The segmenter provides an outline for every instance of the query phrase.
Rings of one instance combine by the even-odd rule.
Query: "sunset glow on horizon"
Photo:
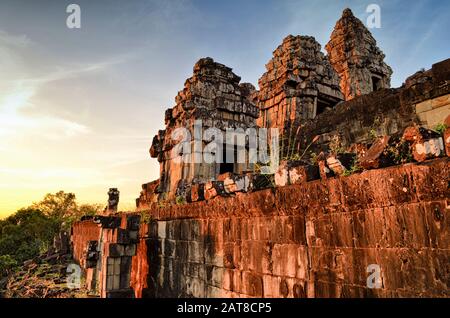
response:
[[[209,56],[229,67],[246,82],[256,85],[273,51],[287,34],[302,34],[314,36],[324,47],[343,8],[350,7],[362,21],[366,15],[365,9],[372,1],[269,1],[258,11],[252,10],[258,1],[216,3],[212,1],[152,1],[136,2],[108,1],[104,2],[76,1],[82,9],[82,28],[76,30],[66,28],[66,1],[22,1],[4,0],[0,5],[0,219],[43,198],[45,194],[61,191],[76,193],[78,202],[106,204],[108,188],[115,187],[121,191],[119,210],[133,210],[142,184],[159,178],[159,163],[150,157],[148,151],[155,133],[164,127],[164,111],[175,104],[174,98],[192,72],[193,65],[199,58]],[[450,3],[429,0],[411,3],[407,8],[394,1],[380,1],[382,12],[382,29],[371,30],[386,55],[386,61],[394,70],[392,86],[397,88],[410,75],[448,57],[447,31],[450,27],[448,16]],[[326,6],[330,10],[317,10]]]

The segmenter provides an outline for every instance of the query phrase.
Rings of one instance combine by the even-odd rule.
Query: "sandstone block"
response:
[[[390,139],[390,137],[388,136],[384,136],[382,137],[377,139],[369,149],[362,157],[360,160],[360,165],[365,169],[370,169],[374,168],[374,169],[378,168],[380,163],[379,160],[380,157],[387,146]]]
[[[129,231],[121,228],[118,228],[117,231],[117,243],[122,244],[129,244],[130,242],[130,240]]]
[[[416,161],[421,162],[431,158],[435,158],[444,155],[444,142],[441,136],[437,133],[431,130],[420,127],[413,126],[406,129],[403,135],[403,139],[411,143],[411,148],[413,156]]]
[[[201,201],[205,199],[204,196],[204,184],[193,184],[191,188],[191,201],[194,202]]]
[[[136,254],[136,244],[128,244],[130,245],[125,245],[124,248],[124,256],[135,256]]]
[[[276,171],[274,178],[276,187],[277,186],[285,186],[289,184],[289,170],[288,165],[286,161],[282,161],[279,166],[277,172]]]
[[[106,251],[106,256],[113,257],[119,257],[124,256],[124,245],[113,243],[109,243],[107,248]]]
[[[162,238],[160,239],[166,238],[166,226],[167,222],[165,221],[159,221],[157,224],[157,228],[158,238]]]
[[[262,297],[263,295],[263,280],[261,275],[258,275],[250,272],[244,271],[242,273],[243,293],[250,296],[257,297]]]

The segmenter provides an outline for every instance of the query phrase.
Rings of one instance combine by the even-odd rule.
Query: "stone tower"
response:
[[[260,109],[260,116],[257,124],[262,127],[273,127],[285,129],[289,126],[299,126],[302,122],[313,118],[328,107],[331,108],[343,99],[339,86],[339,78],[327,59],[321,51],[321,46],[313,37],[305,36],[296,36],[288,35],[273,53],[273,57],[266,65],[267,70],[258,81],[260,89],[257,93],[257,103]]]
[[[158,135],[154,137],[150,152],[151,156],[158,159],[160,163],[160,179],[159,192],[164,193],[167,199],[172,199],[187,185],[215,180],[218,175],[226,172],[239,173],[252,168],[245,163],[237,163],[237,160],[227,160],[225,152],[231,147],[236,147],[224,140],[221,148],[223,161],[208,163],[203,160],[202,150],[205,145],[205,132],[210,128],[219,129],[225,136],[227,129],[240,129],[255,128],[258,115],[258,108],[247,98],[256,89],[249,83],[240,83],[241,78],[232,72],[231,68],[216,62],[211,58],[202,58],[195,64],[192,77],[186,80],[184,88],[175,98],[176,105],[166,111],[165,118],[166,129],[159,131]],[[175,140],[173,134],[177,128],[184,128],[189,131],[191,138],[183,141],[188,143],[189,153],[176,154],[172,151],[179,140]],[[190,157],[189,162],[178,160],[181,158]],[[233,153],[238,149],[231,149]]]
[[[333,67],[340,76],[340,86],[346,100],[350,100],[357,96],[367,94],[380,89],[390,87],[390,78],[393,70],[383,61],[385,56],[381,50],[377,47],[376,42],[370,32],[359,19],[354,16],[351,10],[347,8],[343,12],[341,19],[337,21],[329,42],[325,47],[329,55],[329,59]]]
[[[258,82],[260,90],[256,94],[256,103],[260,110],[260,116],[257,121],[258,127],[277,128],[280,134],[280,153],[283,157],[294,152],[299,147],[298,132],[304,123],[315,118],[319,114],[343,101],[344,97],[340,90],[339,83],[339,77],[326,57],[321,51],[321,45],[311,36],[298,36],[288,35],[273,53],[273,57],[266,65],[266,71],[261,77]]]

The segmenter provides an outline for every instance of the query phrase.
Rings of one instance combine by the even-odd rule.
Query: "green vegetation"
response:
[[[47,251],[52,244],[54,236],[61,230],[68,230],[74,221],[85,215],[94,215],[101,211],[101,206],[88,204],[78,205],[74,194],[61,191],[54,194],[47,194],[42,201],[32,204],[30,207],[21,209],[10,216],[0,221],[0,278],[13,270],[15,266],[20,265],[26,260],[31,259]]]
[[[319,140],[319,136],[315,136],[312,140],[306,147],[300,155],[300,146],[296,151],[292,145],[290,144],[295,145],[296,139],[294,139],[294,142],[290,143],[289,144],[288,150],[287,154],[282,157],[282,160],[289,161],[301,161],[307,153],[311,146]],[[310,154],[314,153],[310,151]],[[281,153],[284,154],[283,150]]]
[[[73,222],[80,219],[83,216],[94,215],[102,211],[102,206],[97,204],[85,204],[79,205],[77,204],[75,194],[71,193],[65,193],[64,191],[60,191],[54,194],[47,194],[42,201],[33,204],[31,208],[41,211],[45,215],[58,223],[62,230],[68,230]]]
[[[381,119],[378,115],[374,120],[372,124],[372,125],[367,133],[369,140],[373,142],[374,141],[379,137],[378,134],[378,128],[380,127],[381,123]]]
[[[373,129],[370,129],[368,133],[369,137],[369,140],[374,141],[378,138],[378,134],[376,130],[372,128]]]
[[[255,171],[263,180],[262,184],[264,184],[271,188],[275,188],[275,181],[273,177],[275,175],[271,174],[263,174],[262,171],[262,164],[256,163],[255,166]],[[271,162],[270,162],[265,165],[271,166]],[[261,185],[259,184],[255,185],[258,187]],[[256,180],[252,181],[255,182],[256,182]]]
[[[310,152],[310,163],[313,165],[317,165],[318,163],[318,155],[314,152]]]
[[[413,157],[408,142],[401,140],[392,140],[390,144],[383,152],[384,156],[388,162],[392,162],[394,165],[398,165],[408,163],[413,161]]]
[[[350,168],[345,170],[343,174],[343,176],[349,176],[355,173],[360,172],[363,170],[361,166],[360,167],[359,162],[357,158],[355,158]]]
[[[443,135],[445,131],[448,127],[443,123],[439,123],[441,124],[436,125],[434,129],[436,131],[442,135]]]
[[[182,196],[177,196],[176,199],[176,203],[177,205],[181,205],[186,204],[186,199]]]
[[[329,144],[329,148],[331,153],[337,154],[341,154],[345,152],[345,148],[342,143],[342,141],[340,135],[333,135]]]
[[[5,256],[7,261],[9,257],[18,263],[21,263],[38,255],[42,252],[47,249],[53,238],[59,229],[59,225],[57,221],[45,215],[41,211],[30,208],[22,209],[4,220],[0,221],[0,255]]]
[[[0,255],[0,277],[5,276],[7,276],[12,269],[16,266],[17,266],[17,261],[14,259],[9,255]]]
[[[150,211],[146,210],[145,211],[141,211],[140,214],[141,217],[140,222],[146,224],[150,224],[152,219],[152,215],[151,217]]]

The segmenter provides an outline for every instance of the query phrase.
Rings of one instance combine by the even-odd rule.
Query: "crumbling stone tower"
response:
[[[392,70],[384,61],[385,56],[381,50],[377,47],[376,42],[370,32],[359,19],[355,17],[350,9],[344,9],[342,17],[338,20],[328,43],[325,47],[329,55],[330,62],[340,77],[340,86],[346,101],[350,100],[357,96],[367,94],[380,89],[390,87],[390,79],[392,74]]]
[[[305,120],[313,118],[328,107],[332,107],[342,100],[343,96],[339,89],[339,77],[321,51],[321,46],[313,37],[305,36],[296,36],[288,35],[273,53],[273,57],[266,65],[267,72],[263,74],[259,81],[260,90],[257,94],[258,105],[261,111],[258,123],[260,127],[270,127],[285,128],[292,124],[298,124]]]
[[[278,128],[281,135],[281,154],[283,155],[298,147],[296,137],[302,124],[314,118],[328,108],[332,108],[338,103],[344,99],[339,87],[339,77],[321,50],[321,46],[313,37],[305,36],[296,36],[288,35],[273,53],[273,57],[266,65],[267,72],[263,74],[259,81],[260,90],[256,93],[255,99],[260,109],[260,116],[257,122],[259,127]]]
[[[213,127],[222,131],[225,137],[227,129],[241,129],[245,132],[247,128],[255,128],[258,115],[258,108],[248,99],[249,95],[253,93],[255,89],[251,84],[245,83],[239,84],[241,78],[232,72],[232,69],[222,64],[214,62],[213,58],[202,58],[195,64],[192,77],[186,80],[184,89],[175,97],[176,105],[166,111],[165,119],[166,129],[159,131],[158,135],[154,137],[150,152],[151,156],[158,159],[160,163],[160,181],[158,193],[165,193],[165,199],[173,199],[179,190],[183,191],[183,187],[193,184],[215,180],[218,175],[225,172],[238,173],[252,169],[245,163],[237,163],[236,157],[229,161],[226,157],[227,147],[231,147],[224,138],[222,146],[222,163],[208,163],[202,160],[202,150],[205,145],[202,136],[207,129]],[[190,133],[192,141],[190,145],[190,154],[181,154],[182,157],[191,156],[191,162],[179,162],[180,156],[174,156],[172,150],[179,140],[174,140],[172,133],[178,128],[186,128]],[[195,130],[200,120],[201,122],[201,131]],[[237,154],[236,149],[231,150]]]

